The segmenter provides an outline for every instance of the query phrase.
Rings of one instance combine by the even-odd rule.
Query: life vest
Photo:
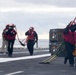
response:
[[[8,28],[5,28],[3,31],[2,35],[3,39],[7,39],[7,37],[6,33],[8,32]]]
[[[28,31],[28,33],[31,35],[28,35],[27,40],[34,40],[35,38],[34,33],[36,32],[32,31],[33,32]]]
[[[17,33],[13,28],[11,31],[10,29],[7,33],[7,39],[10,40],[15,40],[15,38]]]
[[[74,38],[75,40],[74,33],[74,32],[69,31],[68,34],[64,34],[63,32],[63,37],[65,41],[71,43],[71,44],[75,44]]]

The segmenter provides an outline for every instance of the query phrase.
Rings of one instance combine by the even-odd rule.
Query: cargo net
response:
[[[40,64],[49,64],[53,61],[55,60],[60,56],[61,56],[65,55],[66,51],[65,53],[65,47],[64,42],[61,42],[61,43],[57,45],[56,50],[54,53],[55,54],[53,54],[49,57],[40,62]]]

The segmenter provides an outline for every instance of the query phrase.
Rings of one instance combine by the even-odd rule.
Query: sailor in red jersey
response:
[[[75,47],[76,39],[76,32],[75,32],[76,30],[76,26],[74,25],[76,25],[74,21],[71,21],[66,28],[67,28],[68,32],[66,34],[64,30],[63,35],[63,36],[65,44],[65,48],[67,52],[67,55],[65,57],[64,64],[68,63],[67,62],[68,59],[69,61],[69,63],[72,68],[74,65],[74,58],[73,54],[72,54]]]
[[[30,53],[30,55],[33,55],[34,47],[35,42],[39,41],[38,40],[38,35],[36,31],[35,32],[33,27],[28,28],[30,29],[24,34],[27,36],[27,47]]]
[[[17,33],[14,28],[15,28],[15,25],[13,23],[10,27],[10,28],[7,33],[8,46],[8,56],[11,57],[12,57],[13,49],[13,48],[15,41],[16,35]]]
[[[6,34],[9,29],[10,24],[7,24],[5,28],[2,33],[2,46],[1,53],[5,53],[4,54],[8,52],[7,48],[8,46],[8,42],[6,36]],[[6,48],[6,49],[3,48],[7,47]]]

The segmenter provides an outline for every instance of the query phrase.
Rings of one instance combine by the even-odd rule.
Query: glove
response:
[[[37,42],[37,40],[34,41]]]

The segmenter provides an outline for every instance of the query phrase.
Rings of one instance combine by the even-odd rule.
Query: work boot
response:
[[[12,54],[8,54],[8,57],[12,57]]]
[[[30,53],[30,55],[33,55],[33,53]]]
[[[74,67],[74,64],[70,64],[70,67]]]
[[[64,59],[64,64],[66,64],[68,59]]]

